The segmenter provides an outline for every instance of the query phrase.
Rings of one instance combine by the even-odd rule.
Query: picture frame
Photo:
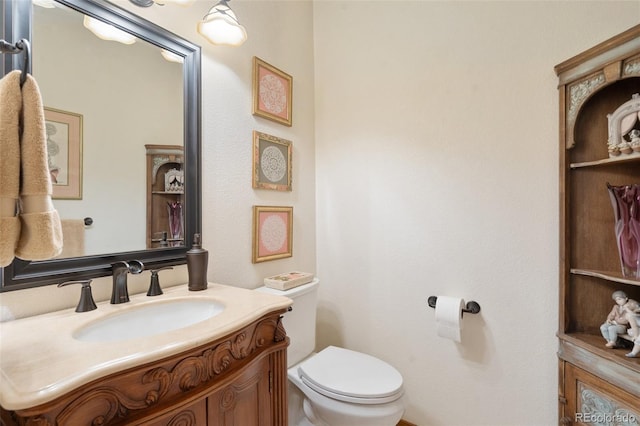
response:
[[[82,168],[83,144],[83,115],[47,107],[44,107],[49,172],[52,180],[52,199],[60,199],[77,200],[82,199],[82,184],[83,172]]]
[[[289,206],[253,206],[253,247],[252,262],[257,263],[290,257],[294,254],[292,248],[293,242],[293,207]]]
[[[253,114],[282,124],[288,126],[292,126],[292,107],[293,77],[281,70],[254,56],[253,59],[253,82],[252,86],[253,98]]]
[[[292,142],[288,140],[280,138],[264,133],[257,131],[253,131],[253,162],[252,187],[256,189],[265,189],[281,191],[292,191]]]

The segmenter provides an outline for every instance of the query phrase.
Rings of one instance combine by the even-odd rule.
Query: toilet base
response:
[[[289,425],[294,426],[396,426],[401,419],[404,412],[404,396],[393,402],[377,405],[364,405],[341,402],[321,395],[306,386],[298,376],[297,365],[288,369],[289,384],[288,385]]]

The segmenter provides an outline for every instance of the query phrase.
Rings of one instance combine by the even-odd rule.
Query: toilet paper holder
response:
[[[462,313],[467,313],[476,314],[480,312],[481,308],[479,304],[477,302],[473,301],[469,301],[468,303],[467,301],[465,308],[462,309]],[[430,296],[428,299],[428,305],[432,308],[436,308],[437,296]]]

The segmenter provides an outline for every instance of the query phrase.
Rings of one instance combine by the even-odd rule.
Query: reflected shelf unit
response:
[[[184,229],[184,185],[184,154],[183,147],[179,145],[155,145],[147,144],[146,148],[147,180],[147,221],[146,242],[147,248],[184,246],[184,232],[172,234],[170,227],[170,205],[179,210],[180,219],[176,227]]]
[[[558,353],[559,363],[559,424],[586,424],[584,414],[595,413],[622,424],[626,420],[615,416],[626,413],[635,421],[627,424],[640,424],[640,358],[625,357],[633,343],[619,340],[628,347],[612,349],[606,347],[600,328],[615,303],[611,296],[614,291],[622,290],[632,299],[640,301],[640,280],[622,274],[614,229],[615,215],[606,184],[617,185],[640,184],[640,154],[623,154],[610,158],[608,147],[609,126],[607,116],[640,92],[640,24],[556,66],[555,71],[558,76],[560,133],[560,252]]]

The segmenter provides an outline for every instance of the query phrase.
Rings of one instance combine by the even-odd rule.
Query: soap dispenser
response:
[[[191,291],[198,291],[205,290],[207,287],[208,251],[201,247],[200,234],[196,233],[193,238],[193,245],[191,249],[187,251],[186,255],[188,272],[188,289]]]

